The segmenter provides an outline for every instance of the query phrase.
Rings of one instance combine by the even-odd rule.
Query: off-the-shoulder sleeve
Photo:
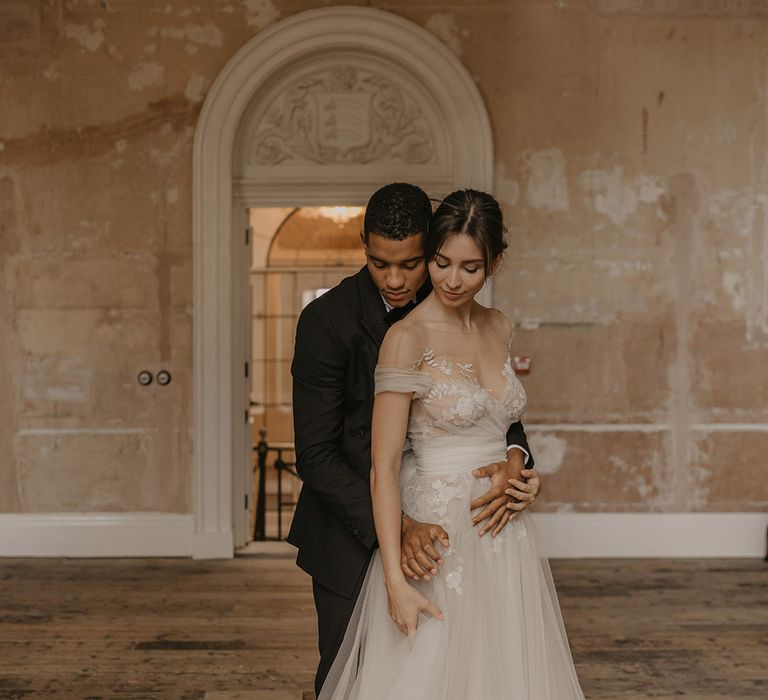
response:
[[[429,373],[404,368],[383,366],[379,365],[375,369],[374,375],[375,383],[375,393],[387,392],[408,393],[413,393],[415,398],[420,398],[427,393],[431,385],[432,379]]]
[[[431,378],[429,374],[417,370],[424,353],[414,328],[406,328],[402,321],[392,326],[387,333],[381,346],[377,366],[375,370],[375,393],[388,392],[409,393],[413,392],[416,398],[423,396],[429,389],[431,385]]]

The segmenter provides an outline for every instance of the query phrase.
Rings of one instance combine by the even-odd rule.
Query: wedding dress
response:
[[[526,395],[511,366],[508,343],[487,344],[487,336],[443,331],[437,327],[426,327],[386,350],[386,340],[375,372],[376,392],[413,392],[400,494],[404,511],[416,520],[441,524],[450,536],[450,547],[442,550],[444,563],[430,582],[410,582],[443,611],[443,621],[420,614],[417,632],[405,638],[390,617],[380,554],[375,551],[340,651],[319,696],[319,700],[583,700],[548,563],[539,550],[532,515],[525,511],[494,538],[479,535],[470,520],[469,501],[489,489],[490,479],[473,477],[471,469],[505,459],[507,427],[522,416]],[[408,461],[415,467],[408,475]]]

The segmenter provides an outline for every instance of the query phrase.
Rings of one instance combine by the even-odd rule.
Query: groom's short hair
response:
[[[421,234],[425,239],[428,234],[432,215],[432,209],[429,197],[420,187],[407,183],[391,183],[380,188],[369,199],[364,216],[363,233],[364,239],[367,243],[369,235],[375,234],[391,240],[402,240],[415,234]]]

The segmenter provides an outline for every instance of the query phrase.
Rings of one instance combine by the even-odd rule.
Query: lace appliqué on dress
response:
[[[519,420],[523,413],[526,406],[527,397],[524,389],[512,366],[512,360],[509,352],[502,370],[502,374],[507,380],[507,388],[503,397],[502,402],[512,420]]]
[[[441,402],[442,408],[439,418],[443,424],[451,424],[456,427],[468,427],[478,422],[490,409],[490,395],[477,384],[449,382],[439,382],[434,384],[422,399],[425,404]],[[456,399],[453,401],[444,401],[448,398]]]
[[[428,347],[424,352],[421,358],[412,365],[411,369],[415,370],[420,367],[423,363],[440,371],[447,376],[453,376],[455,368],[461,376],[467,379],[473,378],[473,366],[471,362],[465,364],[452,361],[445,357],[440,360],[436,359],[434,351]]]
[[[447,476],[429,481],[429,491],[423,494],[424,501],[430,511],[438,515],[438,524],[445,526],[450,523],[447,518],[448,504],[455,499],[466,499],[470,492],[470,486],[465,475]]]
[[[463,576],[462,578],[463,566],[459,563],[456,568],[448,572],[445,578],[446,586],[460,595],[462,594],[462,585]],[[460,556],[458,560],[461,560]]]
[[[404,506],[415,510],[408,512],[416,512],[420,509],[424,509],[420,516],[426,520],[431,520],[445,527],[449,527],[451,523],[448,514],[450,503],[457,499],[465,502],[470,496],[473,481],[473,477],[465,474],[444,476],[439,478],[420,481],[406,491],[403,495]],[[443,552],[445,579],[447,587],[458,595],[462,595],[463,571],[463,560],[451,546]]]
[[[444,426],[464,428],[476,423],[493,408],[493,403],[497,400],[493,393],[481,386],[478,381],[472,363],[462,363],[443,357],[438,360],[432,348],[427,348],[422,355],[411,367],[414,372],[424,364],[437,370],[447,378],[443,381],[435,381],[426,393],[419,399],[426,405],[439,405],[441,410],[433,415]],[[503,396],[498,399],[511,420],[518,420],[522,414],[526,403],[525,392],[512,367],[509,347],[501,374],[507,381]],[[434,431],[429,429],[422,419],[417,419],[417,426],[425,432],[425,436],[434,436]]]

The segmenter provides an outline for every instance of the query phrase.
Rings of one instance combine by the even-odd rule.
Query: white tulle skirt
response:
[[[451,538],[451,547],[443,551],[444,562],[438,575],[429,581],[412,584],[437,605],[445,615],[443,621],[420,615],[418,631],[406,639],[390,618],[379,551],[374,554],[341,649],[318,700],[492,700],[500,698],[515,700],[560,700],[583,699],[567,639],[548,562],[539,551],[532,515],[524,512],[496,537],[479,537],[470,520],[469,501],[487,490],[490,481],[465,472],[444,474],[421,473],[411,476],[403,489],[403,509],[419,521],[441,523]]]

